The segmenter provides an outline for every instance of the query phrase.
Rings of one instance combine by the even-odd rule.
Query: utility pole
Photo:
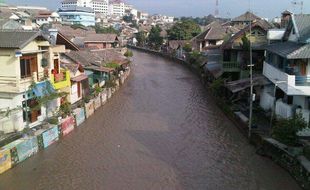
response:
[[[252,52],[252,44],[251,40],[252,30],[252,25],[251,14],[250,17],[250,25],[249,23],[250,31],[249,43],[250,45],[249,49],[250,53],[250,66],[249,64],[250,70],[250,105],[249,122],[248,131],[248,135],[249,139],[251,137],[252,127],[253,108],[253,90],[253,69]],[[251,0],[249,0],[250,14],[251,12]]]

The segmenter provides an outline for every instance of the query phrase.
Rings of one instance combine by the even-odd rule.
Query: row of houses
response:
[[[244,102],[248,102],[248,96],[243,94],[250,86],[249,75],[250,55],[249,51],[251,46],[251,55],[254,67],[254,92],[256,95],[256,102],[266,111],[274,110],[278,117],[287,118],[291,117],[297,113],[301,113],[306,121],[309,122],[310,112],[310,89],[309,85],[310,51],[310,14],[294,14],[285,10],[282,14],[282,20],[276,26],[257,16],[249,12],[239,16],[226,23],[222,23],[214,22],[208,25],[203,32],[189,41],[172,41],[168,42],[169,50],[177,55],[184,54],[184,48],[187,44],[191,45],[193,50],[199,51],[207,57],[208,61],[202,65],[204,69],[208,74],[210,82],[219,78],[225,78],[225,86],[230,92],[229,96],[234,102],[244,100]],[[249,106],[245,106],[244,110],[247,110]]]
[[[85,46],[90,48],[80,48],[57,29],[51,28],[46,30],[36,31],[6,30],[0,30],[0,62],[1,66],[0,75],[0,131],[6,133],[21,131],[26,128],[32,128],[41,124],[49,118],[59,116],[61,109],[61,105],[69,104],[74,107],[83,102],[87,101],[95,94],[97,89],[100,89],[108,84],[118,84],[124,81],[123,76],[129,69],[129,60],[123,54],[121,49],[108,48],[100,40],[94,41],[86,41]]]

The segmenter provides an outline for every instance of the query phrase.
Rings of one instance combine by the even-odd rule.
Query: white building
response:
[[[123,3],[112,3],[114,4],[110,4],[109,7],[109,15],[120,16],[124,16],[125,14],[125,4]]]
[[[88,7],[93,9],[95,13],[102,13],[106,15],[107,15],[109,11],[108,12],[109,6],[109,0],[65,0],[61,2],[62,6],[62,8],[66,8],[78,6],[83,7]]]
[[[260,106],[266,110],[275,108],[275,112],[278,117],[287,118],[291,117],[297,113],[301,113],[307,122],[309,122],[310,110],[309,112],[310,106],[310,33],[309,29],[310,25],[310,14],[305,14],[303,15],[292,15],[291,19],[280,42],[272,43],[266,47],[266,59],[263,70],[263,74],[271,81],[272,85],[265,86],[261,97]],[[279,39],[275,31],[273,31],[275,39]],[[275,107],[273,106],[275,102]]]

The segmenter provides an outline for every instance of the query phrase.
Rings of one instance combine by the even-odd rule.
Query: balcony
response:
[[[64,70],[61,71],[57,74],[51,74],[50,80],[52,85],[53,85],[56,90],[61,89],[66,87],[70,87],[71,84],[70,79],[70,71],[62,71]]]
[[[236,62],[232,61],[228,62],[227,61],[223,61],[222,64],[223,64],[223,68],[224,72],[239,72],[241,70],[240,65],[240,63],[235,61]]]
[[[268,79],[274,83],[278,82],[276,81],[281,81],[281,83],[277,84],[280,89],[284,91],[287,95],[294,95],[309,96],[310,94],[310,76],[300,76],[290,75],[279,69],[265,62],[264,61],[263,75],[267,77]]]

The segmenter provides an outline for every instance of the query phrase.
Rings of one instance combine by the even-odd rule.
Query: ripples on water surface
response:
[[[292,190],[299,189],[293,179],[283,170],[269,160],[256,155],[254,148],[249,145],[245,139],[227,118],[221,113],[194,75],[182,66],[158,57],[135,51],[133,71],[126,84],[111,100],[80,127],[67,137],[13,169],[0,176],[0,190],[7,190],[20,189],[24,190],[33,189],[55,190],[71,189],[138,190],[240,190]]]

